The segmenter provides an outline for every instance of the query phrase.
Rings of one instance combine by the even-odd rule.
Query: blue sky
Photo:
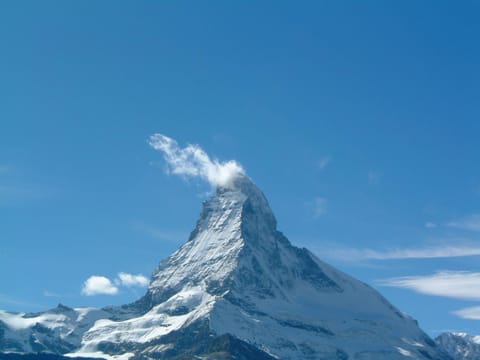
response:
[[[480,305],[480,215],[479,118],[480,64],[478,2],[375,2],[317,1],[297,3],[282,1],[244,2],[120,2],[10,2],[0,4],[0,309],[37,312],[61,302],[71,306],[121,304],[135,299],[146,290],[128,274],[149,276],[158,262],[180,246],[193,228],[209,185],[197,180],[186,181],[166,174],[162,156],[147,144],[149,135],[159,132],[176,139],[180,145],[199,144],[213,158],[238,161],[267,196],[283,231],[294,244],[311,248],[318,256],[375,287],[396,306],[415,317],[431,336],[447,329],[479,333]],[[95,295],[81,290],[92,275],[110,278],[111,294]]]

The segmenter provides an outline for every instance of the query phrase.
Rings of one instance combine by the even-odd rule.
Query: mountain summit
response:
[[[32,315],[0,313],[0,350],[28,351],[34,348],[62,352],[70,352],[69,356],[93,356],[125,359],[129,358],[188,359],[196,358],[227,359],[449,359],[418,326],[415,320],[401,313],[378,293],[367,285],[327,265],[306,249],[296,248],[277,228],[276,220],[263,193],[244,175],[240,175],[227,187],[219,187],[211,199],[205,202],[199,219],[187,242],[171,256],[161,262],[153,274],[147,293],[135,303],[121,307],[98,310],[72,309],[65,307],[65,316],[68,326],[62,325],[61,310]],[[20,331],[12,326],[28,318],[30,326],[24,325]]]

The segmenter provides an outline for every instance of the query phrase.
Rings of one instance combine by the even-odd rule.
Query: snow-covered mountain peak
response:
[[[242,220],[245,221],[251,219],[246,216],[255,214],[256,219],[267,223],[271,230],[275,230],[276,226],[276,220],[266,198],[261,190],[254,184],[252,180],[245,175],[241,175],[236,178],[231,187],[221,187],[217,188],[216,196],[211,199],[211,202],[216,203],[223,203],[233,201],[238,205],[243,207],[242,212],[243,217]],[[219,208],[215,209],[222,211],[225,209]]]
[[[63,353],[71,350],[70,356],[98,356],[111,359],[136,358],[179,359],[196,357],[226,359],[326,359],[357,360],[404,359],[451,359],[436,348],[432,340],[419,329],[415,321],[401,313],[372,288],[324,263],[306,249],[293,246],[276,227],[276,220],[264,194],[243,174],[227,187],[219,187],[215,195],[204,203],[199,219],[189,238],[176,252],[161,262],[154,272],[146,295],[133,304],[99,310],[59,307],[48,312],[30,315],[0,313],[0,348],[22,351],[36,351],[38,341],[45,349]],[[33,342],[25,343],[26,337]]]
[[[277,247],[278,236],[276,230],[276,220],[263,193],[257,188],[247,176],[238,176],[232,186],[218,188],[215,195],[204,203],[199,219],[187,242],[177,251],[167,259],[161,262],[153,276],[147,296],[151,297],[152,306],[160,301],[165,301],[167,297],[186,286],[202,286],[210,292],[217,294],[232,288],[235,278],[234,273],[238,270],[241,260],[254,248],[269,253],[273,253]]]
[[[430,348],[427,336],[420,331],[413,320],[403,315],[370,287],[338,271],[321,261],[309,251],[293,246],[285,236],[277,230],[275,217],[262,191],[246,176],[239,176],[231,186],[218,188],[215,195],[204,203],[199,219],[187,242],[168,258],[162,261],[154,273],[147,294],[140,303],[144,308],[146,317],[155,316],[160,308],[176,318],[168,320],[167,324],[208,322],[210,331],[218,335],[229,334],[285,359],[314,357],[345,358],[357,356],[364,348],[364,340],[341,350],[343,342],[349,343],[352,336],[366,336],[377,343],[376,348],[362,356],[366,359],[389,356],[393,359],[408,353],[412,357],[422,358],[422,352],[434,354],[435,350]],[[413,344],[423,344],[418,349]]]

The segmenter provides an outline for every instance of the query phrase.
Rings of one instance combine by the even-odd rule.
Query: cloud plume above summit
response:
[[[164,135],[158,133],[150,136],[148,143],[156,150],[163,152],[164,158],[168,165],[169,172],[188,178],[199,178],[205,180],[214,187],[230,187],[235,179],[240,175],[244,175],[245,171],[239,163],[234,160],[222,162],[216,159],[211,159],[207,153],[199,146],[190,144],[183,148],[178,145],[177,141]]]

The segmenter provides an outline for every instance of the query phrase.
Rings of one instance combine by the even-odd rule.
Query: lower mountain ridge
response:
[[[58,307],[48,311],[36,314],[0,312],[0,351],[7,353],[31,353],[46,352],[74,357],[117,359],[320,359],[361,360],[378,359],[424,359],[447,360],[453,359],[422,331],[415,320],[399,311],[371,287],[337,270],[320,260],[307,249],[294,247],[277,228],[275,218],[262,192],[245,176],[239,176],[230,186],[218,188],[215,196],[205,202],[199,219],[187,242],[171,256],[161,262],[153,274],[147,293],[137,301],[131,304],[103,309]]]
[[[480,336],[475,336],[464,333],[458,333],[446,332],[438,336],[435,340],[438,346],[451,356],[455,360],[476,360],[480,359]]]

